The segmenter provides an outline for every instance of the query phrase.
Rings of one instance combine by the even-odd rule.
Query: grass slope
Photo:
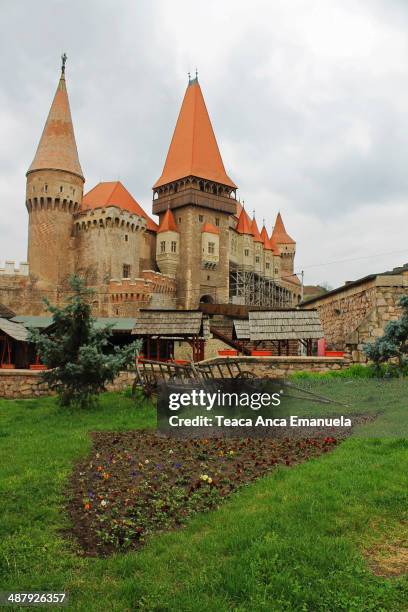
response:
[[[106,559],[81,558],[60,532],[68,526],[66,516],[61,511],[65,484],[74,462],[89,451],[90,442],[87,432],[95,429],[122,430],[155,425],[155,412],[150,406],[135,409],[130,400],[122,396],[105,394],[100,410],[80,414],[60,413],[53,399],[14,401],[0,401],[0,489],[1,505],[0,538],[0,589],[69,591],[71,610],[209,610],[328,611],[407,610],[408,590],[407,577],[388,579],[375,576],[368,567],[363,551],[375,543],[401,536],[407,515],[408,440],[349,439],[334,452],[293,468],[280,468],[234,495],[217,510],[197,516],[182,530],[157,536],[140,552],[116,555]],[[402,399],[394,405],[395,419],[406,408]]]

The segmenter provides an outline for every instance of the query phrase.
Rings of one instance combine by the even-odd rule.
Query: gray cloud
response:
[[[68,53],[67,79],[81,163],[90,189],[99,180],[120,179],[149,212],[151,205],[151,186],[160,174],[190,70],[199,69],[199,76],[227,170],[240,187],[240,197],[271,225],[280,208],[289,232],[298,242],[297,267],[306,271],[306,283],[327,280],[333,284],[407,261],[408,187],[408,78],[406,28],[408,17],[408,5],[401,0],[363,0],[357,4],[350,0],[292,0],[268,0],[192,3],[186,0],[53,1],[39,0],[36,12],[28,0],[2,0],[1,70],[0,112],[0,261],[26,257],[27,216],[24,208],[25,172],[34,154],[58,79],[60,52]],[[352,262],[327,264],[342,259],[358,259]],[[360,258],[381,253],[393,254],[367,259]]]

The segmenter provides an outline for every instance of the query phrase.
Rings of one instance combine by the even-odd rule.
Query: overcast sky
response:
[[[151,187],[161,172],[187,81],[187,73],[198,68],[200,82],[228,174],[239,185],[239,194],[249,212],[255,209],[259,223],[265,217],[269,230],[279,209],[289,232],[297,241],[296,270],[304,269],[306,284],[327,281],[332,287],[375,271],[382,271],[408,261],[408,2],[404,0],[205,0],[68,0],[1,0],[0,73],[0,266],[7,259],[26,260],[27,216],[25,205],[25,172],[32,161],[59,77],[61,51],[68,53],[66,76],[80,159],[88,190],[101,180],[121,180],[146,211],[151,211]]]

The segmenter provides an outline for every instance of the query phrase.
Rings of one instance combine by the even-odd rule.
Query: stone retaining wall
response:
[[[350,362],[346,359],[314,357],[243,357],[239,358],[242,370],[253,372],[259,378],[278,377],[285,377],[296,371],[323,372],[342,369],[348,366]],[[49,388],[42,380],[41,376],[42,372],[25,370],[0,370],[0,398],[19,399],[51,395]],[[108,391],[122,391],[132,385],[135,375],[133,371],[122,371],[112,384],[107,385]],[[208,359],[202,363],[224,362],[229,358]]]
[[[318,372],[322,373],[347,368],[350,364],[349,359],[337,358],[290,356],[256,357],[239,357],[239,363],[242,371],[249,371],[259,378],[284,378],[297,371]],[[229,358],[221,358],[207,360],[202,363],[225,363]]]

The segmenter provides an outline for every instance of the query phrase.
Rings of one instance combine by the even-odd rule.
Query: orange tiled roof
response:
[[[270,242],[267,231],[264,225],[263,226],[260,235],[263,242],[264,248],[265,250],[269,250],[273,251],[273,248]]]
[[[279,212],[276,219],[275,225],[272,232],[272,237],[274,241],[277,245],[282,244],[297,244],[287,233],[280,212]]]
[[[244,208],[242,208],[238,221],[238,223],[235,229],[238,233],[243,234],[247,234],[252,235],[251,221],[250,220]]]
[[[179,230],[177,228],[173,214],[170,209],[171,208],[168,208],[165,213],[161,221],[158,231],[158,233],[169,231],[178,232]]]
[[[273,232],[269,240],[274,255],[280,255],[280,250],[273,236]]]
[[[26,174],[38,170],[51,169],[67,171],[84,178],[80,164],[78,155],[68,97],[64,75],[62,74],[47,118],[39,144],[34,158]]]
[[[189,82],[182,104],[163,170],[161,177],[156,181],[154,188],[188,176],[193,176],[210,180],[235,188],[236,186],[226,173],[216,139],[198,80],[195,79]]]
[[[202,227],[202,232],[212,233],[214,234],[218,234],[220,233],[219,228],[210,223],[206,222]]]
[[[158,231],[158,226],[146,213],[120,181],[112,182],[101,182],[83,196],[82,205],[83,210],[109,206],[116,206],[131,213],[134,213],[144,218],[147,223],[147,229],[151,231]]]
[[[252,233],[254,237],[254,241],[263,243],[263,240],[260,234],[256,221],[255,216],[252,221],[251,227]]]

